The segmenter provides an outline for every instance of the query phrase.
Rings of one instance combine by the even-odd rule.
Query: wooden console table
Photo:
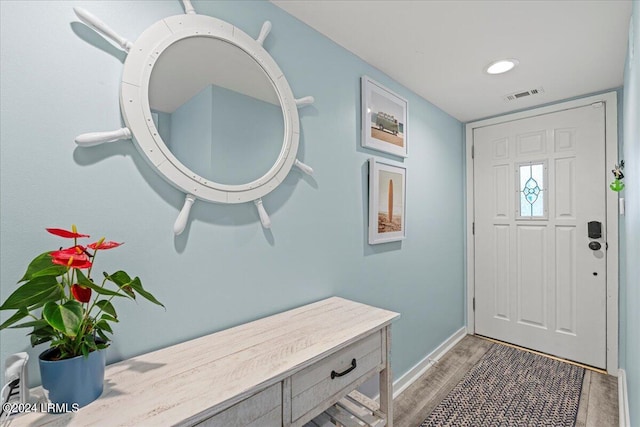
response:
[[[392,426],[392,379],[390,365],[390,324],[400,314],[339,298],[334,297],[107,366],[104,392],[100,398],[77,412],[57,415],[36,413],[15,416],[10,425],[50,426],[65,425],[115,425],[245,426],[260,427],[283,426],[299,427],[326,411],[331,416],[350,407],[360,399],[351,399],[341,406],[338,402],[368,379],[378,374],[380,379],[380,409],[361,407],[359,418],[351,417],[356,425]]]

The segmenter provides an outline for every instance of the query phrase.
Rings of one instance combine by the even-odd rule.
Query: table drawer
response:
[[[282,390],[281,383],[278,383],[244,400],[209,418],[197,424],[200,427],[279,427],[282,425]]]
[[[304,415],[314,413],[313,409],[317,408],[319,413],[326,409],[327,401],[333,399],[337,400],[345,394],[353,390],[353,384],[373,369],[381,365],[383,360],[382,355],[382,331],[377,332],[348,346],[293,375],[291,380],[292,400],[291,406],[292,418],[294,422]]]

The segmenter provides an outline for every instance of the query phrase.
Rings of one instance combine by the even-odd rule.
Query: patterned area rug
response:
[[[496,426],[547,426],[562,427],[575,425],[584,374],[584,369],[579,367],[499,344],[494,344],[435,409],[420,427],[466,426],[473,427]]]

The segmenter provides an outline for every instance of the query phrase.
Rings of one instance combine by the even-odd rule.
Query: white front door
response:
[[[480,334],[600,368],[606,368],[606,188],[605,153],[605,110],[603,102],[591,105],[474,129],[473,138],[474,152],[475,290],[475,332]]]

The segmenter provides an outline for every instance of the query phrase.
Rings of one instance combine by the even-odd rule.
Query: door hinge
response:
[[[475,297],[473,297],[472,302],[472,306],[474,312],[475,310]]]
[[[474,150],[475,146],[473,144],[471,150],[471,156],[473,160],[475,156],[475,148]]]
[[[472,234],[475,235],[475,222],[473,222],[472,225]]]

